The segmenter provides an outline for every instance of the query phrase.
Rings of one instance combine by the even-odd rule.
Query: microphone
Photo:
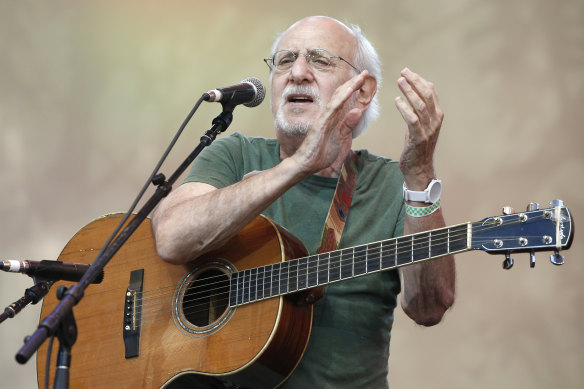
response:
[[[25,261],[11,260],[5,260],[0,262],[0,270],[8,272],[14,272],[21,273],[47,281],[57,281],[61,280],[78,282],[91,265],[48,260],[36,261],[23,260]],[[92,283],[102,283],[104,276],[103,269]]]
[[[265,96],[265,87],[259,79],[252,77],[250,77],[243,80],[241,83],[223,88],[221,88],[210,90],[204,94],[204,100],[211,102],[219,102],[233,106],[241,104],[250,107],[258,106],[263,100]]]

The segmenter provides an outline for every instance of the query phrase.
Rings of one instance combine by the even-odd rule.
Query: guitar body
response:
[[[296,238],[264,217],[258,217],[222,248],[206,255],[189,267],[175,266],[164,263],[156,253],[149,220],[145,221],[107,265],[103,282],[89,286],[83,299],[73,310],[78,330],[78,339],[73,347],[70,375],[70,388],[202,388],[227,387],[231,384],[241,387],[272,388],[286,380],[301,359],[309,339],[312,317],[312,305],[298,305],[289,297],[274,297],[231,308],[229,304],[228,290],[230,273],[284,261],[306,255],[306,249]],[[77,233],[63,250],[58,259],[65,262],[92,263],[102,246],[122,218],[118,215],[111,215],[93,221]],[[72,282],[57,282],[44,300],[40,318],[46,317],[58,303],[56,288],[60,285],[71,286]],[[47,346],[47,341],[37,353],[38,387],[44,387]],[[55,364],[58,346],[56,341],[52,351],[50,379],[55,375]]]

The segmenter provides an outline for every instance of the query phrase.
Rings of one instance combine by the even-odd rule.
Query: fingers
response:
[[[360,121],[363,114],[362,110],[357,108],[353,108],[352,110],[347,113],[343,121],[342,126],[342,131],[346,134],[352,133],[352,131],[356,128]]]
[[[395,97],[395,104],[398,110],[402,116],[409,128],[420,129],[420,120],[418,116],[404,100],[400,97]]]
[[[433,161],[433,156],[443,119],[443,114],[433,84],[405,67],[397,83],[405,98],[397,97],[395,101],[396,106],[407,124],[405,144],[400,160],[400,167],[409,186],[422,188],[426,186],[428,180],[434,176]]]
[[[407,79],[401,76],[398,80],[398,85],[400,89],[413,109],[412,113],[418,118],[421,123],[425,125],[429,125],[431,120],[428,110],[429,109],[428,105],[418,94],[418,93],[411,84],[409,84]],[[416,124],[415,121],[405,119],[409,122],[408,123]],[[402,106],[402,109],[405,104],[405,102]],[[407,109],[410,111],[412,109]],[[410,115],[406,115],[409,117]]]
[[[321,131],[332,131],[336,128],[341,128],[343,135],[346,135],[346,131],[354,122],[355,112],[349,117],[342,117],[348,115],[344,109],[345,105],[351,98],[364,84],[366,79],[370,74],[366,71],[363,72],[347,81],[336,89],[326,108],[315,122],[314,128]],[[357,125],[355,123],[351,130]]]
[[[416,129],[427,133],[434,131],[440,126],[443,118],[443,114],[439,104],[436,92],[433,84],[407,68],[401,71],[402,76],[398,80],[398,86],[411,106],[409,106],[401,99],[396,99],[396,106],[408,124],[412,126]]]
[[[331,97],[325,109],[320,112],[303,141],[300,147],[293,155],[303,168],[303,170],[312,173],[329,169],[338,174],[342,162],[352,143],[352,133],[362,117],[363,109],[357,107],[350,109],[347,104],[351,98],[365,84],[365,79],[370,75],[365,71],[352,78],[337,88]]]
[[[364,71],[350,79],[346,82],[337,88],[331,100],[330,109],[337,109],[343,105],[348,99],[364,85],[366,79],[369,75],[368,71],[364,70]]]

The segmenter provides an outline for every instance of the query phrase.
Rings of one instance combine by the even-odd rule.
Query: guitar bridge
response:
[[[123,335],[125,347],[125,359],[136,357],[139,355],[139,341],[141,324],[142,300],[144,269],[131,271],[129,285],[126,292],[124,306],[123,331]]]

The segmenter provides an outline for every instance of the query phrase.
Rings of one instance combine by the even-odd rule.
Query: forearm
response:
[[[233,185],[218,190],[206,184],[202,189],[200,184],[191,185],[185,184],[173,191],[159,206],[154,213],[152,226],[159,255],[167,262],[178,264],[186,263],[209,251],[222,245],[256,217],[289,188],[304,178],[292,160],[286,159],[271,169],[261,172]]]
[[[402,289],[401,305],[404,310],[416,323],[428,326],[438,324],[445,312],[454,302],[455,290],[455,267],[454,256],[450,255],[441,258],[427,261],[417,264],[400,268],[402,283]],[[404,224],[404,235],[445,227],[444,219],[440,208],[435,213],[422,217],[413,217],[407,214]]]

